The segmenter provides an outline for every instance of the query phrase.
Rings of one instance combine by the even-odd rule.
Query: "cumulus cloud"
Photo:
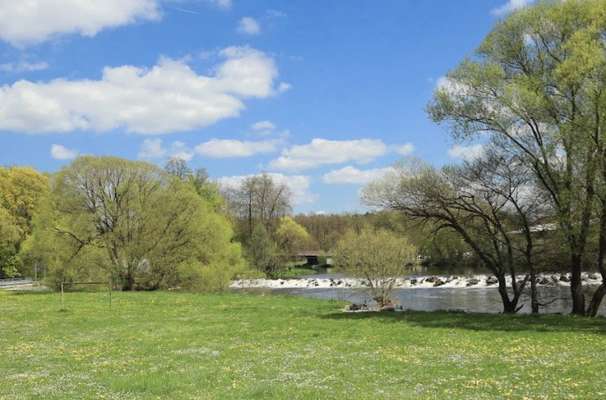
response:
[[[78,34],[90,37],[94,36],[103,29],[121,26],[144,20],[155,20],[160,19],[159,0],[111,0],[93,1],[71,0],[10,0],[0,2],[0,39],[18,47],[39,43],[64,34]]]
[[[273,59],[260,51],[245,47],[229,47],[220,52],[223,61],[215,67],[213,76],[198,75],[185,61],[162,58],[154,67],[147,69],[128,65],[117,67],[106,67],[100,80],[74,80],[58,79],[47,82],[18,81],[13,84],[0,87],[0,130],[30,133],[69,132],[79,130],[88,130],[104,132],[122,128],[129,132],[145,134],[162,134],[203,128],[224,119],[237,116],[245,107],[244,100],[250,98],[266,98],[275,94],[274,82],[278,73]]]
[[[195,147],[195,151],[200,155],[212,158],[234,158],[249,157],[258,154],[262,154],[275,152],[280,142],[279,140],[255,141],[244,141],[229,139],[212,139]]]
[[[375,139],[343,140],[331,140],[315,138],[309,144],[301,145],[296,145],[284,150],[279,158],[271,161],[270,166],[275,169],[296,171],[309,169],[329,164],[338,164],[348,162],[353,162],[359,164],[365,164],[383,155],[387,152],[387,147],[381,140]]]
[[[396,170],[392,167],[379,168],[373,169],[361,170],[353,166],[346,166],[346,167],[336,170],[331,171],[323,175],[322,179],[324,183],[331,184],[365,184],[383,177],[387,174]]]
[[[145,139],[142,144],[138,156],[140,159],[155,160],[167,158],[178,158],[188,162],[192,159],[194,154],[192,150],[188,148],[185,143],[178,141],[173,142],[168,148],[164,146],[162,139]]]
[[[164,149],[163,144],[161,139],[145,139],[142,144],[139,152],[138,157],[142,159],[153,159],[162,158],[166,156],[166,149]]]
[[[31,72],[44,70],[49,67],[48,63],[44,62],[31,62],[21,61],[23,62],[11,63],[6,63],[0,64],[0,71],[10,73]]]
[[[62,145],[58,144],[52,144],[50,151],[51,157],[57,160],[68,160],[76,158],[78,156],[78,152],[76,150],[70,149]]]
[[[481,144],[477,144],[466,146],[456,144],[449,149],[448,153],[450,157],[466,161],[472,161],[482,156],[484,152],[484,146]]]
[[[309,176],[301,175],[286,175],[278,173],[267,173],[276,183],[286,185],[290,190],[293,196],[293,202],[298,205],[303,204],[312,203],[317,200],[317,195],[310,192],[310,184],[311,182]],[[218,178],[217,181],[220,186],[227,189],[232,188],[237,188],[240,186],[244,179],[256,175],[242,175],[240,176],[231,176]]]
[[[257,20],[251,17],[244,17],[239,20],[237,31],[240,33],[250,35],[258,35],[261,31],[260,25]]]
[[[411,143],[405,143],[407,144],[400,145],[395,147],[395,149],[396,153],[403,156],[407,156],[413,153],[415,149],[414,145]]]
[[[496,8],[491,11],[492,14],[498,16],[502,16],[523,8],[527,6],[533,2],[533,0],[510,0],[501,6]]]
[[[251,128],[252,130],[257,132],[262,131],[273,131],[276,127],[271,121],[265,120],[263,121],[259,121],[253,124],[252,124]]]

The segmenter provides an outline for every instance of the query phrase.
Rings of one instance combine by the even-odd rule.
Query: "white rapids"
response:
[[[251,289],[255,288],[276,289],[291,289],[304,288],[313,289],[346,288],[358,289],[367,287],[366,280],[355,278],[318,278],[308,277],[295,279],[245,279],[232,281],[229,288],[236,289]],[[394,287],[399,289],[414,288],[494,288],[498,287],[496,277],[489,275],[455,276],[429,275],[431,276],[414,276],[397,278]],[[537,282],[538,286],[570,286],[570,274],[560,273],[540,273]],[[596,285],[602,284],[601,275],[594,273],[582,273],[583,284]],[[511,282],[511,277],[506,277],[508,286]],[[523,274],[517,278],[520,282],[523,278]]]

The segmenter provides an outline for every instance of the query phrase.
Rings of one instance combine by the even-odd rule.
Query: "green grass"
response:
[[[60,311],[58,294],[12,294],[0,292],[0,399],[305,399],[597,399],[606,398],[606,319],[591,320],[562,316],[528,317],[524,316],[472,315],[451,313],[342,314],[340,303],[271,295],[233,294],[204,295],[166,292],[114,293],[113,309],[109,310],[105,293],[67,293],[66,298],[67,311]]]

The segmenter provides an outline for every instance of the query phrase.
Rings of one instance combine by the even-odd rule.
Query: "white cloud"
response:
[[[251,17],[244,17],[240,19],[237,30],[240,33],[250,35],[256,35],[260,33],[261,29],[260,25],[257,20]]]
[[[361,170],[353,166],[346,166],[346,167],[336,170],[331,171],[323,175],[322,179],[324,183],[331,184],[365,184],[383,177],[389,173],[396,170],[392,167],[381,168],[373,169]]]
[[[310,192],[310,179],[308,176],[300,175],[286,175],[278,173],[267,173],[276,183],[286,185],[290,190],[293,196],[293,202],[298,205],[312,203],[317,200],[317,195]],[[243,175],[241,176],[231,176],[218,178],[217,181],[222,188],[238,188],[244,179],[256,175]]]
[[[194,152],[187,147],[185,143],[178,141],[176,141],[171,145],[170,158],[176,158],[181,159],[185,161],[189,161],[194,157]]]
[[[466,146],[456,144],[449,149],[448,153],[450,157],[466,161],[472,161],[482,156],[484,152],[484,146],[481,144],[477,144]]]
[[[142,144],[139,152],[138,157],[142,159],[153,159],[162,158],[166,156],[167,151],[164,149],[163,144],[161,139],[145,139]]]
[[[331,140],[315,138],[309,144],[301,145],[296,145],[284,150],[279,158],[271,161],[270,166],[275,169],[296,171],[309,169],[328,164],[336,164],[348,162],[354,162],[358,164],[365,164],[386,153],[388,148],[381,140],[373,139],[345,140]]]
[[[496,8],[491,11],[492,14],[498,16],[502,16],[523,8],[527,6],[533,2],[533,0],[508,0],[508,2],[499,7]]]
[[[270,153],[275,151],[280,142],[279,140],[255,141],[244,141],[228,139],[213,139],[198,145],[195,149],[196,153],[211,158],[225,158],[248,157],[258,154]]]
[[[291,89],[292,87],[292,85],[286,82],[280,82],[277,89],[279,93],[283,93]]]
[[[75,0],[2,0],[0,5],[0,38],[15,46],[24,46],[42,42],[64,34],[78,34],[90,37],[94,36],[101,30],[129,24],[142,20],[156,20],[160,18],[160,14],[158,6],[159,0],[101,0],[97,1]]]
[[[271,18],[282,18],[287,17],[287,14],[284,12],[280,10],[273,9],[269,9],[266,11],[266,15]]]
[[[255,123],[250,127],[254,131],[273,131],[276,127],[271,121],[265,120],[263,121],[259,121]]]
[[[76,158],[78,155],[78,151],[70,149],[62,145],[57,144],[53,144],[50,149],[50,153],[53,158],[57,160],[68,160]]]
[[[146,159],[151,160],[169,158],[177,158],[189,161],[192,159],[194,154],[192,150],[188,148],[185,143],[178,141],[173,142],[170,146],[170,148],[165,148],[162,139],[145,139],[142,144],[138,156],[141,159]]]
[[[0,64],[0,71],[10,73],[29,72],[45,70],[49,67],[48,63],[44,62],[36,62],[32,63],[24,61],[20,62],[14,63],[8,63]]]
[[[129,132],[148,134],[162,134],[203,128],[224,119],[237,116],[245,107],[243,100],[249,98],[266,98],[275,94],[274,81],[278,73],[273,60],[262,52],[246,47],[230,47],[219,52],[224,61],[217,66],[211,76],[199,75],[184,62],[163,58],[151,70],[128,65],[104,68],[101,80],[74,80],[58,79],[47,82],[18,81],[13,84],[0,87],[0,130],[31,133],[69,132],[79,130],[89,130],[101,132],[122,128]]]
[[[407,156],[413,153],[415,149],[414,145],[411,143],[407,143],[402,145],[396,146],[395,150],[398,154],[403,156]]]
[[[210,0],[214,3],[219,7],[225,9],[230,9],[232,6],[232,0]]]

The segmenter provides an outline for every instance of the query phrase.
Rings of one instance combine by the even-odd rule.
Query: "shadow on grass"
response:
[[[340,312],[325,315],[321,318],[335,320],[376,320],[386,323],[404,323],[411,325],[430,328],[463,329],[477,331],[508,331],[513,332],[517,331],[540,332],[569,332],[606,334],[606,317],[588,318],[554,314],[533,316],[527,315],[482,314],[459,312],[430,312],[406,311],[404,312],[373,312],[351,313]]]

